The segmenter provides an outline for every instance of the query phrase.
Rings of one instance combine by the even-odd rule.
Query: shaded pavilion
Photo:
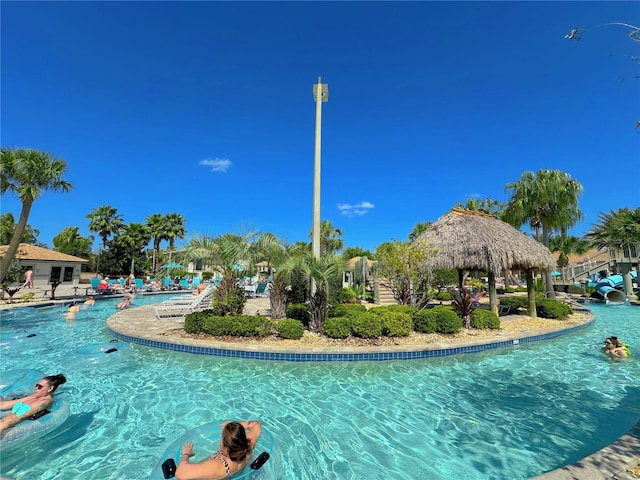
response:
[[[475,271],[486,272],[488,276],[490,308],[497,316],[498,306],[495,281],[496,277],[511,269],[519,269],[526,273],[528,297],[528,315],[536,318],[534,275],[534,269],[547,270],[555,269],[555,260],[549,249],[512,226],[485,213],[461,209],[454,209],[435,222],[413,242],[416,246],[436,252],[428,257],[427,263],[433,268],[449,269],[454,268],[458,270],[461,288],[463,279],[464,271]]]

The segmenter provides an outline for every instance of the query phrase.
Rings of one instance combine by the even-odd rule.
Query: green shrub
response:
[[[346,338],[350,335],[351,331],[351,327],[353,320],[351,317],[342,316],[344,317],[329,317],[325,322],[324,327],[324,331],[326,335],[330,338],[341,339]]]
[[[461,330],[463,326],[462,320],[455,311],[450,308],[436,307],[431,310],[435,318],[436,324],[436,331],[442,333],[455,333]]]
[[[528,305],[528,300],[526,296],[516,296],[512,297],[504,297],[500,298],[499,303],[501,305],[505,305],[510,307],[511,311],[515,311],[519,309],[526,309]]]
[[[352,316],[356,316],[367,311],[366,307],[361,304],[337,304],[333,305],[329,308],[328,317],[337,317]]]
[[[244,308],[246,302],[246,298],[235,295],[229,295],[226,301],[222,301],[214,300],[212,304],[211,308],[216,316],[237,315],[241,314]]]
[[[243,337],[251,337],[258,336],[258,328],[262,325],[264,317],[256,316],[243,315],[241,316],[237,316],[229,317],[233,319],[231,325],[231,330],[228,335]]]
[[[412,317],[409,313],[405,313],[389,311],[377,311],[381,309],[371,309],[377,312],[371,311],[370,313],[379,317],[382,322],[382,335],[390,337],[395,337],[408,336],[413,330],[413,321]]]
[[[504,293],[514,293],[516,292],[516,288],[514,287],[505,287],[504,289]]]
[[[416,312],[413,318],[414,326],[414,330],[418,332],[425,333],[432,333],[437,331],[437,327],[436,318],[437,314],[434,314],[433,309],[429,309],[427,310],[423,310]]]
[[[204,331],[204,325],[207,318],[213,315],[213,310],[209,309],[207,310],[203,310],[187,314],[185,318],[184,329],[186,333],[200,333]]]
[[[562,320],[567,318],[572,312],[572,310],[570,306],[562,302],[556,300],[544,298],[536,301],[536,310],[538,317],[545,318],[559,319]]]
[[[567,293],[571,294],[578,295],[582,294],[584,291],[583,287],[578,285],[569,285],[567,289]]]
[[[520,287],[516,287],[516,292],[528,292],[528,291],[527,287],[519,286]]]
[[[337,299],[340,304],[351,303],[355,303],[359,297],[352,287],[346,287],[348,288],[343,288],[337,292]]]
[[[501,287],[497,287],[499,288],[496,288],[496,293],[499,294],[503,294],[505,293],[505,289]]]
[[[308,325],[310,318],[308,311],[309,307],[307,303],[300,303],[296,304],[293,304],[287,307],[285,311],[285,316],[288,318],[298,320],[302,322],[304,326]]]
[[[28,301],[34,299],[35,295],[35,293],[26,293],[22,295],[21,294],[20,299],[24,301]]]
[[[352,318],[352,331],[354,336],[362,338],[378,338],[382,336],[383,322],[379,316],[369,313],[364,313]]]
[[[412,317],[418,311],[416,307],[411,306],[407,305],[383,305],[385,306],[380,306],[372,308],[369,311],[370,313],[379,314],[388,312],[393,313],[401,313],[408,314]]]
[[[441,301],[451,301],[452,299],[452,297],[450,293],[445,291],[441,292],[440,292],[435,295],[435,299]]]
[[[207,281],[214,277],[214,273],[209,271],[205,271],[203,272],[202,273],[202,281]]]
[[[488,310],[482,309],[475,309],[471,314],[470,319],[472,328],[485,329],[500,329],[500,321],[498,316],[492,312]]]
[[[233,327],[234,317],[228,316],[210,316],[205,319],[203,327],[203,331],[211,335],[216,336],[230,335]]]
[[[301,339],[304,333],[304,328],[303,324],[299,320],[291,319],[283,319],[276,323],[276,329],[280,337],[286,339]]]

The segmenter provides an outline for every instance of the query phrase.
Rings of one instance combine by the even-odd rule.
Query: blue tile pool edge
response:
[[[513,347],[522,344],[552,339],[579,331],[592,325],[596,317],[592,315],[591,319],[579,325],[569,328],[546,333],[481,344],[452,347],[442,349],[424,348],[408,351],[365,352],[361,353],[343,352],[319,353],[300,353],[267,351],[251,351],[186,345],[146,339],[123,334],[107,327],[114,337],[125,342],[134,343],[139,345],[176,351],[186,353],[258,360],[302,362],[366,361],[412,360],[462,354],[477,353],[498,348]]]

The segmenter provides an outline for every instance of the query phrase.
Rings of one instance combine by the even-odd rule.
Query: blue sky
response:
[[[323,104],[321,216],[343,230],[345,245],[371,249],[392,238],[405,240],[417,222],[434,221],[467,197],[506,199],[505,184],[516,181],[525,170],[563,169],[585,187],[580,203],[586,218],[569,233],[582,235],[603,211],[639,206],[640,134],[633,128],[640,117],[640,82],[637,64],[622,55],[639,55],[640,45],[628,39],[629,28],[600,25],[610,22],[640,23],[640,4],[633,2],[14,2],[1,2],[1,142],[4,147],[26,147],[47,151],[69,163],[66,177],[75,187],[69,194],[45,194],[35,203],[28,223],[40,231],[39,240],[52,246],[52,238],[66,226],[77,226],[88,236],[88,212],[105,203],[117,208],[127,222],[143,222],[149,214],[177,212],[185,217],[187,232],[214,235],[251,229],[272,232],[290,241],[307,240],[312,221],[315,114],[312,87],[319,75],[329,86],[329,102]],[[20,203],[9,193],[2,198],[2,211],[19,215]],[[580,42],[568,42],[563,36],[577,25],[585,30]]]

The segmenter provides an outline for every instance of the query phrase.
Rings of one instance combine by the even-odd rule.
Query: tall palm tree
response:
[[[334,227],[330,221],[326,220],[322,220],[320,224],[320,255],[328,255],[335,254],[343,248],[344,242],[342,238],[344,232],[339,228]],[[313,238],[313,230],[309,234],[309,238]]]
[[[423,233],[430,227],[433,222],[427,221],[429,222],[418,222],[414,227],[412,231],[409,235],[408,237],[410,242],[414,241]]]
[[[555,231],[565,232],[583,218],[583,213],[578,207],[578,200],[582,192],[582,185],[568,174],[558,170],[540,170],[536,172],[524,172],[520,179],[514,183],[508,183],[505,188],[505,192],[512,192],[503,214],[504,220],[517,228],[527,222],[534,231],[535,238],[549,248],[550,234]],[[547,270],[544,274],[547,294],[550,298],[556,298],[552,285],[551,273]]]
[[[150,241],[152,237],[149,227],[140,223],[131,223],[131,224],[124,226],[120,235],[119,236],[121,242],[126,245],[131,257],[131,262],[130,273],[135,274],[135,256],[141,253],[141,251]]]
[[[124,225],[123,219],[122,215],[117,213],[117,209],[107,205],[102,205],[102,206],[95,208],[84,218],[90,219],[89,228],[90,231],[99,235],[102,240],[102,244],[99,249],[96,267],[96,270],[99,271],[100,255],[102,249],[104,249],[109,237],[113,234],[118,234]]]
[[[54,250],[71,255],[83,258],[89,258],[91,251],[91,246],[94,240],[92,236],[86,237],[79,234],[79,227],[71,226],[65,228],[57,235],[53,239]]]
[[[0,245],[8,245],[12,238],[16,228],[16,222],[13,214],[8,212],[0,215]],[[31,225],[27,224],[24,231],[23,236],[20,242],[35,245],[39,243],[37,238],[40,233],[39,230],[33,228]]]
[[[0,194],[4,194],[8,191],[16,193],[22,204],[21,213],[12,238],[8,248],[0,263],[0,284],[4,278],[6,272],[17,251],[27,225],[29,215],[34,202],[46,191],[67,192],[71,190],[72,184],[62,178],[67,168],[66,162],[47,153],[31,149],[21,149],[1,148],[0,153]]]
[[[150,230],[152,237],[153,247],[152,272],[155,274],[157,270],[157,265],[159,254],[161,240],[168,240],[165,228],[165,218],[162,214],[156,213],[146,217],[146,223]]]
[[[566,267],[569,263],[568,256],[573,253],[580,254],[586,253],[590,247],[589,241],[578,237],[565,235],[555,236],[550,236],[549,249],[553,252],[559,252],[560,254],[556,265],[560,268]]]
[[[622,251],[628,254],[629,257],[640,257],[640,208],[631,209],[627,208],[623,208],[618,210],[599,214],[599,223],[592,225],[591,229],[585,235],[588,240],[599,250],[606,248],[615,251]],[[625,291],[629,296],[633,294],[632,284],[630,274],[630,265],[623,265],[623,275],[625,286]],[[640,262],[638,262],[636,268],[640,272]]]
[[[174,249],[176,239],[183,239],[186,232],[184,225],[186,221],[182,215],[175,213],[170,213],[164,216],[163,220],[165,236],[164,236],[169,242],[169,258],[171,261],[171,253]]]

